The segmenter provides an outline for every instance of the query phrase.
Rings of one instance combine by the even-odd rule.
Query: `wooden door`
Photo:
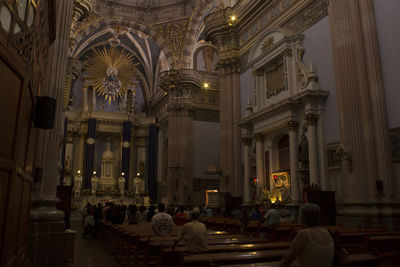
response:
[[[49,46],[54,38],[54,30],[49,22],[53,20],[54,8],[51,1],[25,0],[0,0],[0,266],[29,266],[27,240],[31,194],[33,182],[33,169],[37,131],[32,126],[32,113],[34,105],[34,97],[38,95]]]

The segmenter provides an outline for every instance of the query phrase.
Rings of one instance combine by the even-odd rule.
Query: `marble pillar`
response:
[[[63,99],[66,75],[69,40],[69,36],[73,12],[73,0],[55,1],[56,23],[56,29],[57,35],[49,51],[48,58],[48,66],[46,66],[43,82],[41,89],[41,95],[55,98],[57,102],[53,129],[49,130],[38,130],[38,141],[36,146],[35,167],[43,168],[43,177],[40,192],[33,192],[32,196],[32,200],[29,230],[29,246],[31,259],[33,267],[62,266],[64,263],[64,213],[55,207],[59,201],[56,197],[56,190],[59,183],[60,149],[60,143],[62,142],[64,122],[63,107]]]
[[[243,153],[244,163],[244,169],[243,190],[243,200],[244,204],[250,204],[251,202],[250,181],[250,171],[251,173],[250,166],[250,154],[251,138],[247,137],[243,137],[243,141],[244,149]]]
[[[257,183],[257,197],[259,193],[259,191],[264,189],[265,184],[264,165],[264,143],[263,141],[264,137],[261,133],[257,133],[256,135],[255,133],[256,145],[256,170],[258,182]]]
[[[88,99],[88,87],[85,83],[82,88],[83,93],[82,106],[82,110],[83,112],[87,112],[89,110]]]
[[[318,154],[319,170],[320,184],[321,190],[325,191],[329,191],[328,172],[328,168],[326,148],[324,131],[323,126],[324,128],[324,116],[322,112],[320,112],[318,116],[318,121],[316,126],[317,128],[317,138]]]
[[[193,194],[192,163],[193,137],[193,119],[191,115],[192,111],[187,109],[183,109],[175,110],[170,110],[170,116],[168,119],[168,176],[167,185],[168,183],[167,200],[167,204],[176,204],[187,205],[191,203]],[[174,103],[172,105],[176,107]]]
[[[289,132],[290,152],[290,168],[291,190],[291,200],[296,203],[301,201],[300,194],[301,190],[300,185],[298,178],[298,128],[299,124],[295,121],[292,121],[288,123]]]
[[[221,143],[220,147],[221,155],[220,165],[224,181],[223,189],[235,196],[240,196],[241,194],[242,177],[241,146],[241,134],[240,127],[236,124],[241,120],[240,85],[239,59],[231,59],[229,60],[222,60],[219,65],[220,67],[220,80],[219,84],[220,96],[220,137]]]
[[[343,199],[338,208],[339,222],[375,226],[386,226],[390,228],[399,212],[394,206],[399,204],[398,200],[399,194],[392,191],[393,187],[392,161],[391,156],[389,130],[382,74],[382,69],[378,46],[378,42],[373,0],[330,0],[328,9],[330,22],[332,46],[339,117],[340,135],[343,159],[343,177],[342,181]],[[383,191],[377,191],[379,183],[383,185]]]
[[[311,114],[307,114],[306,116],[307,130],[307,136],[309,148],[309,165],[310,181],[310,185],[313,184],[319,186],[320,186],[319,168],[318,159],[318,149],[317,145],[316,126],[318,119],[317,115]]]

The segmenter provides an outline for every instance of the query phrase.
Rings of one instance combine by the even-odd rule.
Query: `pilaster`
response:
[[[300,195],[300,186],[298,178],[298,131],[299,123],[295,121],[290,121],[287,125],[289,131],[290,153],[290,166],[291,188],[291,200],[294,202],[298,202],[301,200]]]
[[[309,148],[309,164],[310,180],[310,184],[314,184],[315,185],[320,186],[319,172],[318,159],[318,153],[316,131],[316,127],[318,120],[318,116],[314,114],[307,114],[305,118],[307,125],[307,133]]]

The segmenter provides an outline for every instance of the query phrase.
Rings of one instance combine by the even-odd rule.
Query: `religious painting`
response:
[[[212,47],[208,46],[204,46],[199,48],[195,61],[196,59],[195,68],[196,69],[200,71],[211,72],[217,72],[216,67],[218,62],[218,58],[217,51]]]
[[[285,70],[284,57],[280,56],[268,63],[265,69],[266,81],[266,97],[269,98],[273,96],[278,94],[283,91],[286,90],[286,79]]]
[[[215,56],[215,52],[212,48],[208,47],[205,47],[203,50],[203,57],[205,65],[205,67],[206,71],[210,72],[214,71],[213,61],[214,61]]]

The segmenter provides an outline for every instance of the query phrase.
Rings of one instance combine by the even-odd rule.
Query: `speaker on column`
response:
[[[36,103],[34,113],[34,127],[36,128],[47,129],[51,129],[53,128],[54,120],[56,105],[56,99],[46,96],[39,96],[41,97],[36,97]]]

